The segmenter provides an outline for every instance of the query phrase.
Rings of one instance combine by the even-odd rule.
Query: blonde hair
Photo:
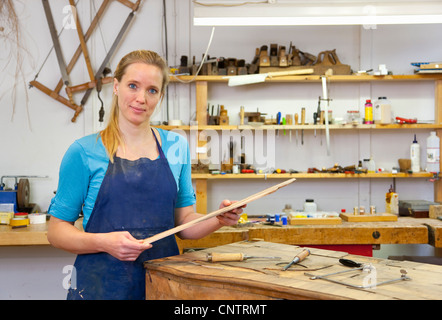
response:
[[[125,55],[118,64],[113,77],[120,82],[126,71],[128,66],[134,63],[145,63],[149,65],[157,66],[162,71],[163,77],[161,92],[161,96],[164,97],[164,93],[169,81],[169,70],[166,61],[155,52],[146,50],[136,50]],[[102,142],[105,147],[111,162],[113,162],[113,158],[116,153],[119,146],[122,142],[121,133],[119,129],[118,117],[119,113],[118,99],[117,95],[113,95],[109,121],[107,126],[101,133]]]

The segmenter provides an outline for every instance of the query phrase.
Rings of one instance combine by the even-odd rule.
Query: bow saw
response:
[[[36,80],[38,76],[38,73],[34,80],[30,82],[30,88],[35,87],[52,98],[75,111],[74,115],[71,121],[75,122],[77,117],[82,111],[84,106],[92,91],[96,86],[101,88],[101,84],[111,83],[113,79],[105,76],[108,71],[106,67],[134,17],[135,13],[139,8],[141,0],[134,2],[127,0],[116,0],[132,10],[129,14],[114,41],[110,49],[97,71],[94,73],[90,61],[86,43],[92,34],[110,1],[111,0],[103,0],[101,5],[85,34],[83,33],[79,18],[77,13],[73,15],[80,43],[68,64],[65,64],[57,32],[48,0],[42,0],[43,6],[48,24],[62,79],[60,79],[55,89],[52,90]],[[79,58],[81,54],[83,54],[88,72],[90,81],[79,85],[72,86],[69,79],[69,75]],[[81,91],[86,91],[79,105],[74,102],[73,93]],[[68,99],[59,94],[64,84]],[[76,11],[76,5],[73,0],[69,0],[71,7]]]

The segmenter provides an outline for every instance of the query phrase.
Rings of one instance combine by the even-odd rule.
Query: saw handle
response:
[[[244,254],[242,253],[218,253],[214,252],[212,253],[208,253],[207,258],[208,261],[212,262],[231,261],[243,261],[244,259]]]

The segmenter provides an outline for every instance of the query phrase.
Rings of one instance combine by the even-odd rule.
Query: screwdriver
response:
[[[281,259],[280,257],[268,256],[269,257],[257,256],[249,256],[242,253],[218,253],[212,252],[214,253],[208,253],[207,256],[207,260],[211,262],[232,261],[241,261],[249,259]]]
[[[290,263],[286,265],[283,269],[285,271],[292,265],[298,263],[302,261],[308,256],[310,255],[310,251],[308,249],[304,249],[302,252],[295,256],[295,257]]]

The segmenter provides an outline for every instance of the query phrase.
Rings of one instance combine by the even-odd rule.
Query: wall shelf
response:
[[[433,81],[435,88],[434,94],[435,104],[434,123],[374,125],[329,125],[330,130],[390,130],[413,129],[434,129],[439,137],[442,137],[442,74],[413,74],[409,75],[387,75],[383,76],[363,75],[337,75],[327,77],[327,81],[331,83],[402,82],[410,82]],[[253,130],[318,130],[325,129],[325,125],[266,125],[258,127],[249,125],[207,126],[207,120],[208,92],[210,83],[222,83],[227,84],[228,80],[225,76],[171,76],[170,81],[174,83],[195,84],[196,100],[196,126],[159,126],[167,130],[179,129],[184,130],[244,130],[248,129]],[[196,206],[197,212],[207,213],[207,180],[237,179],[285,179],[289,178],[310,179],[358,179],[401,178],[421,178],[430,179],[434,176],[430,173],[423,172],[411,174],[401,173],[395,174],[387,173],[365,174],[338,174],[318,173],[310,174],[306,173],[290,174],[235,174],[217,175],[193,173],[192,177],[196,184],[196,193],[197,201]],[[289,76],[267,79],[265,83],[321,83],[323,77],[319,75],[304,75],[302,76]],[[434,201],[442,203],[442,187],[440,180],[435,180],[434,185]],[[204,147],[207,142],[199,139],[197,147]],[[202,159],[205,155],[199,155]]]
[[[216,180],[237,179],[288,179],[292,178],[301,179],[365,179],[400,178],[432,178],[435,176],[431,173],[426,172],[410,173],[393,173],[389,172],[373,173],[361,173],[357,174],[341,173],[306,173],[302,173],[258,174],[253,173],[229,174],[192,173],[192,179],[212,179]]]

